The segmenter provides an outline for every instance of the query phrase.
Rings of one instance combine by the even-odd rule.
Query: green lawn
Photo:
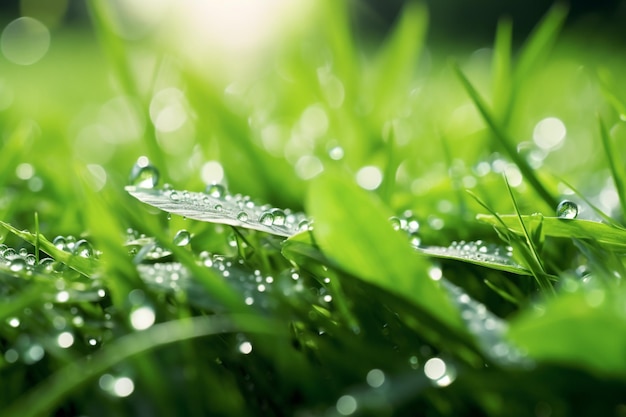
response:
[[[410,2],[385,38],[378,43],[354,33],[344,2],[322,1],[303,12],[255,28],[244,11],[203,10],[164,10],[161,23],[151,26],[164,1],[122,21],[106,0],[88,1],[92,26],[52,28],[50,49],[36,64],[24,66],[0,55],[0,230],[0,416],[358,416],[541,416],[626,416],[626,291],[621,281],[626,274],[626,173],[622,162],[626,154],[626,84],[620,79],[626,63],[620,50],[571,26],[562,28],[568,11],[556,5],[525,40],[512,39],[512,22],[501,20],[492,45],[428,43],[428,10]],[[255,29],[259,36],[237,37]]]

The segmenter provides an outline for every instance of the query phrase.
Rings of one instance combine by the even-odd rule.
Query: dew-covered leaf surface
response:
[[[212,189],[208,189],[206,193],[173,190],[167,189],[140,188],[133,186],[125,187],[129,194],[143,202],[166,212],[201,221],[224,224],[256,230],[287,237],[308,228],[309,224],[307,217],[303,214],[275,208],[268,205],[257,205],[248,197],[237,194],[232,196],[222,186],[214,185]]]
[[[529,271],[513,259],[511,251],[507,248],[495,245],[489,245],[485,244],[481,241],[471,242],[455,242],[451,245],[447,247],[430,246],[426,247],[414,247],[417,251],[426,255],[446,259],[451,259],[478,265],[485,267],[518,274],[523,275],[532,275]]]

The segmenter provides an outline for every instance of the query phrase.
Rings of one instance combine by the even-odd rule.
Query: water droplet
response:
[[[73,333],[65,331],[67,332],[62,332],[57,338],[57,344],[62,348],[68,348],[72,346],[74,342],[74,338]]]
[[[130,184],[140,188],[144,188],[151,189],[157,186],[159,178],[159,174],[158,170],[155,166],[151,165],[146,157],[140,157],[133,167],[132,167],[129,179]]]
[[[578,213],[578,208],[577,204],[573,202],[568,200],[564,200],[559,204],[557,208],[556,213],[559,218],[566,219],[573,219],[577,217]]]
[[[226,187],[224,185],[217,183],[212,183],[206,187],[206,193],[213,197],[217,198],[221,198],[225,196],[227,193]]]
[[[143,330],[147,329],[153,325],[155,321],[155,313],[153,309],[149,306],[143,306],[133,310],[130,316],[130,320],[132,327],[138,330]]]
[[[75,254],[83,258],[89,258],[93,256],[94,254],[92,245],[86,240],[82,239],[77,242],[76,243],[74,249],[74,254]]]
[[[176,246],[181,246],[179,247],[185,246],[190,243],[191,237],[190,233],[186,230],[182,229],[178,231],[174,237],[173,242]]]
[[[286,215],[284,211],[280,209],[276,208],[270,211],[273,217],[273,225],[278,226],[284,226],[285,224],[286,219]]]
[[[169,196],[170,200],[175,201],[177,201],[176,202],[181,200],[181,197],[179,193],[175,191],[171,191]]]
[[[214,209],[216,210],[214,211],[220,212],[224,209],[223,208],[221,204],[217,204],[218,205],[215,205]]]
[[[367,384],[368,383],[371,387],[376,388],[380,387],[385,381],[385,376],[384,372],[379,369],[373,369],[368,372],[368,373],[366,377]]]
[[[9,269],[14,272],[18,272],[24,270],[27,266],[26,262],[23,258],[18,257],[14,259],[13,259],[10,264]]]
[[[338,399],[336,404],[336,408],[339,414],[347,416],[353,414],[357,409],[358,404],[356,399],[350,395],[344,395]]]
[[[389,222],[390,222],[394,230],[398,231],[399,230],[400,230],[402,225],[401,222],[400,218],[396,217],[397,216],[393,216],[389,218]]]
[[[271,212],[267,211],[263,213],[262,213],[259,219],[260,223],[266,226],[270,226],[272,225],[274,221],[274,217]]]
[[[242,211],[243,212],[239,212],[237,216],[237,219],[242,222],[246,222],[248,219],[248,215],[247,213]]]
[[[121,377],[116,380],[113,384],[112,390],[115,395],[119,397],[127,397],[133,393],[134,389],[134,384],[133,380],[127,377]]]
[[[240,352],[247,355],[248,354],[252,352],[252,348],[253,348],[251,343],[247,341],[245,341],[240,344],[238,349],[239,349]]]
[[[61,250],[66,251],[67,249],[66,239],[62,236],[56,236],[53,240],[53,244],[56,248]]]
[[[310,228],[310,224],[308,220],[303,220],[299,222],[298,227],[298,231],[302,232],[304,231],[308,231]]]
[[[24,355],[24,361],[28,364],[32,364],[37,362],[43,358],[45,352],[42,346],[36,343],[34,343],[27,349]]]

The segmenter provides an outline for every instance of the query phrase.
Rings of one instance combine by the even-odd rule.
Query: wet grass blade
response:
[[[495,119],[493,115],[480,95],[456,63],[453,63],[453,68],[464,87],[485,121],[508,156],[518,167],[526,180],[549,207],[556,207],[558,202],[548,190],[544,186],[526,160],[518,153],[513,141]]]
[[[522,254],[524,257],[530,270],[537,281],[541,289],[544,291],[550,290],[554,293],[554,290],[547,276],[543,263],[536,244],[537,239],[535,232],[531,235],[523,220],[516,200],[507,178],[504,176],[505,182],[508,192],[513,203],[516,214],[527,245],[526,247],[520,245],[518,248],[522,250]],[[541,221],[537,227],[541,229],[543,226],[543,217],[541,217]],[[541,231],[539,230],[537,234],[540,235]]]
[[[626,190],[625,186],[626,182],[626,176],[624,173],[623,169],[619,169],[614,156],[616,153],[612,145],[609,133],[604,122],[600,116],[598,116],[599,129],[604,151],[611,171],[612,176],[618,195],[621,207],[622,220],[626,225]]]
[[[61,262],[80,273],[88,277],[92,276],[99,269],[99,262],[93,258],[84,258],[62,250],[58,248],[41,234],[34,234],[27,231],[20,231],[7,223],[0,221],[0,225],[15,235],[21,238],[34,246],[37,245],[45,252],[56,260]]]

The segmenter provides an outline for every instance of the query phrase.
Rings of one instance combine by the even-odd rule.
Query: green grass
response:
[[[626,356],[625,267],[626,236],[623,152],[625,92],[620,78],[626,63],[602,43],[581,53],[579,33],[563,26],[567,11],[556,5],[519,48],[513,48],[512,21],[501,21],[490,50],[468,45],[432,45],[427,42],[428,12],[424,6],[410,2],[383,41],[367,45],[352,31],[345,2],[323,1],[309,13],[307,22],[290,29],[251,71],[224,73],[205,48],[187,56],[172,26],[162,25],[139,40],[123,40],[108,2],[88,2],[94,29],[56,29],[49,54],[32,67],[19,67],[0,57],[0,85],[11,88],[15,101],[0,113],[0,186],[0,416],[218,415],[249,416],[423,415],[428,416],[625,415]],[[557,117],[568,131],[555,148],[533,138],[539,121]],[[161,174],[155,187],[128,177],[134,165],[144,155]],[[564,199],[577,203],[579,214],[575,219],[557,218],[556,207]],[[204,188],[218,175],[222,168],[224,189]]]

